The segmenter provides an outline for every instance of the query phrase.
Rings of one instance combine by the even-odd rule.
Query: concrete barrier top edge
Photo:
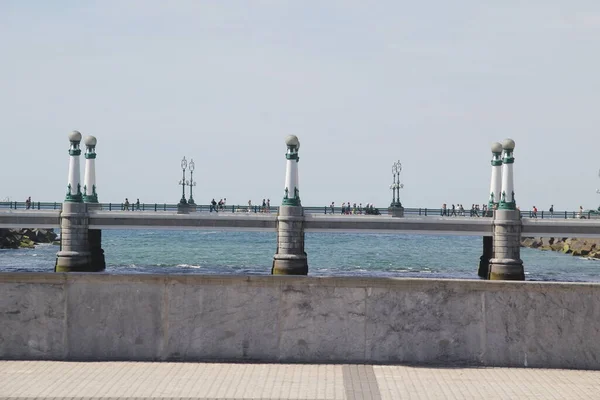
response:
[[[218,285],[227,286],[241,284],[266,287],[288,285],[322,286],[327,287],[384,288],[406,288],[414,290],[436,290],[442,286],[446,289],[466,289],[478,291],[492,291],[523,290],[525,286],[530,290],[538,290],[542,291],[549,287],[563,287],[564,289],[579,290],[586,288],[598,289],[600,282],[559,282],[525,281],[500,281],[422,278],[360,277],[322,277],[300,276],[285,276],[213,275],[165,274],[119,274],[97,273],[49,273],[6,272],[0,274],[0,283],[30,283],[53,284],[76,283],[94,283],[127,284],[136,283],[169,285],[176,284],[205,285]]]

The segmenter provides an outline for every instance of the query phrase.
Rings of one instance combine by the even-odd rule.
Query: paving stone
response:
[[[251,364],[198,363],[13,361],[0,361],[0,399],[78,399],[93,400],[132,399],[267,400],[276,399],[299,400],[374,400],[423,399],[592,399],[600,396],[600,371],[511,368],[445,368],[386,365],[373,366],[367,365]]]

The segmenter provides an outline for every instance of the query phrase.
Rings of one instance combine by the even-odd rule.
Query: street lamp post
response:
[[[402,170],[402,165],[399,160],[393,164],[392,168],[393,176],[393,184],[389,186],[393,193],[393,199],[391,207],[403,207],[400,200],[399,191],[404,185],[400,183],[400,173]]]
[[[192,158],[189,163],[190,178],[189,182],[190,192],[188,203],[190,205],[195,205],[195,203],[193,197],[193,187],[196,186],[196,182],[193,181],[193,173],[195,168],[195,164]]]
[[[183,186],[182,187],[182,197],[179,203],[179,204],[183,205],[187,204],[187,202],[185,196],[185,187],[188,183],[190,183],[185,180],[185,172],[187,168],[188,164],[186,159],[184,156],[182,160],[181,159],[182,176],[182,180],[179,181],[179,185]]]
[[[600,189],[597,189],[596,192],[598,194],[600,194]],[[598,172],[598,176],[600,179],[600,169]],[[600,205],[597,210],[600,211]]]
[[[399,191],[404,185],[400,181],[400,174],[402,170],[402,165],[399,160],[394,163],[392,167],[393,179],[393,184],[389,187],[392,191],[393,195],[393,199],[389,209],[390,214],[394,217],[403,217],[404,213],[404,209],[401,203],[400,198]]]
[[[390,185],[390,189],[392,190],[393,198],[391,205],[391,207],[394,207],[396,203],[396,197],[395,199],[396,190],[395,185],[396,187],[396,179],[397,169],[397,165],[395,162],[392,167],[393,177],[393,183],[394,184]]]

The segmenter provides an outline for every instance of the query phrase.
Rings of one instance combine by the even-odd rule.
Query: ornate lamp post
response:
[[[502,167],[501,194],[498,209],[505,210],[516,210],[517,208],[515,198],[513,173],[514,161],[515,160],[514,155],[515,142],[511,139],[506,139],[502,142],[502,146],[504,155]]]
[[[185,157],[181,160],[182,176],[182,180],[179,181],[179,185],[183,186],[182,187],[182,197],[179,203],[179,204],[183,205],[187,204],[187,202],[185,196],[185,186],[189,184],[189,182],[185,180],[185,172],[187,168],[188,164],[186,159]]]
[[[98,203],[98,198],[96,190],[95,167],[96,152],[95,148],[98,140],[93,136],[87,136],[84,141],[86,146],[85,159],[85,167],[83,201],[87,203]]]
[[[389,213],[394,217],[403,217],[404,213],[404,209],[400,201],[399,191],[404,185],[400,181],[400,173],[402,170],[402,165],[399,160],[394,163],[392,167],[393,177],[393,184],[389,186],[392,191],[393,195],[393,200],[391,204],[389,209]]]
[[[83,202],[83,197],[81,192],[80,175],[80,163],[79,158],[81,154],[80,144],[82,136],[80,132],[74,131],[69,135],[70,145],[69,153],[70,157],[68,183],[67,192],[65,200],[67,202],[72,202],[79,203]]]
[[[399,160],[393,164],[392,168],[393,176],[393,184],[389,186],[393,193],[393,200],[390,207],[403,207],[400,201],[399,192],[400,189],[403,188],[403,184],[400,183],[400,173],[402,170],[402,165]]]
[[[397,165],[395,162],[392,167],[393,179],[393,184],[389,186],[392,191],[393,197],[392,204],[389,206],[394,207],[396,203],[395,193],[396,195],[396,187],[395,189],[396,183]]]
[[[190,178],[189,183],[190,190],[190,194],[188,202],[189,205],[194,205],[195,203],[193,197],[193,187],[196,186],[196,182],[193,181],[193,173],[195,168],[195,164],[192,158],[189,163]]]
[[[600,194],[600,189],[597,189],[596,192],[598,194]],[[598,176],[600,179],[600,169],[598,172]],[[600,211],[600,205],[598,208],[598,211]]]

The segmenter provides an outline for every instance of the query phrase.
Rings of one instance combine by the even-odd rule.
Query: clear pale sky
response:
[[[126,197],[144,202],[177,202],[181,196],[181,157],[193,158],[196,164],[194,198],[198,204],[227,196],[228,204],[267,199],[278,205],[283,195],[286,134],[296,134],[300,140],[300,194],[304,205],[322,205],[347,201],[386,207],[391,200],[391,164],[398,159],[403,163],[401,200],[406,207],[439,207],[441,203],[484,203],[489,199],[491,143],[509,137],[515,140],[515,196],[520,209],[547,209],[552,202],[556,209],[596,208],[600,202],[598,170],[600,166],[600,2],[596,0],[415,1],[157,1],[42,1],[0,0],[0,161],[2,168],[0,199],[10,196],[13,200],[62,201],[67,189],[69,132],[75,129],[98,138],[97,180],[100,202],[120,202]]]

